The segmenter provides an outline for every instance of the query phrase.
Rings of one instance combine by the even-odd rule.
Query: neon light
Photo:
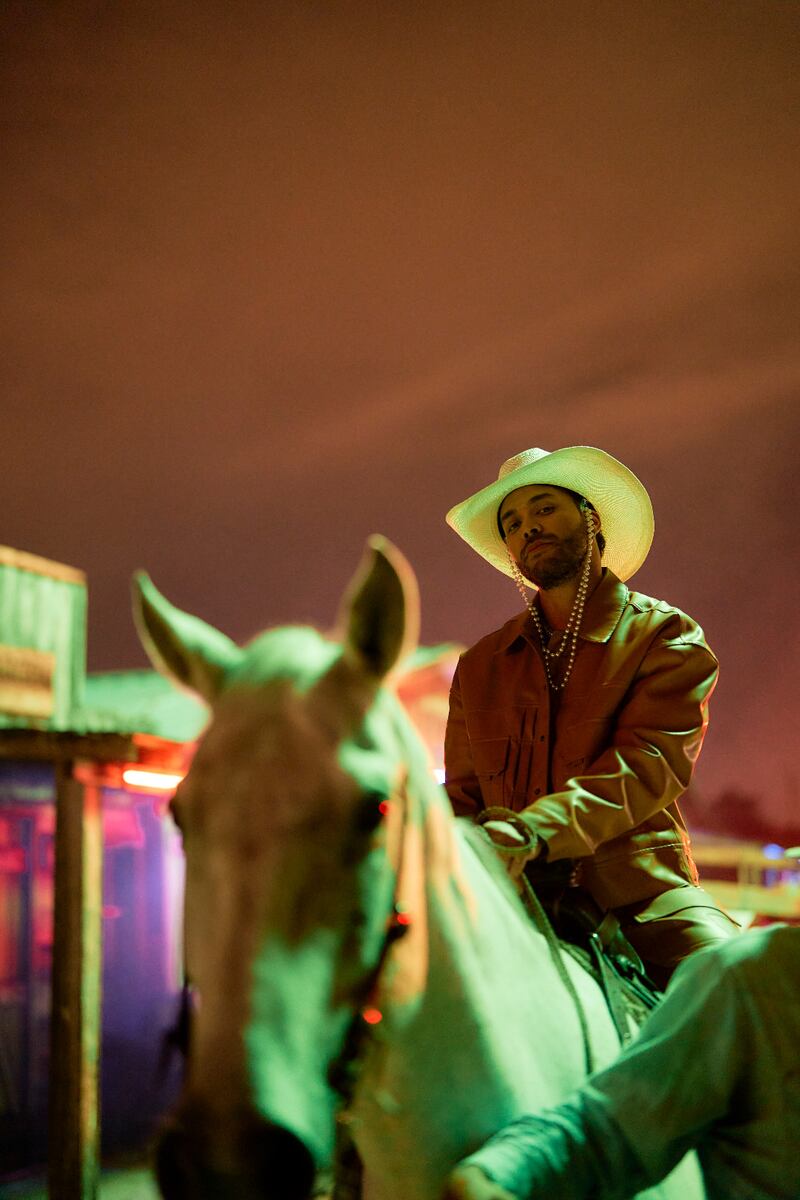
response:
[[[378,806],[380,813],[385,816],[388,812],[390,807],[388,801],[382,801]]]
[[[169,791],[174,790],[184,777],[182,774],[173,774],[133,768],[128,768],[123,771],[122,779],[124,783],[129,786],[161,791]]]
[[[398,925],[405,926],[409,926],[411,923],[411,919],[409,914],[404,912],[398,912],[395,918]]]
[[[365,1008],[362,1012],[362,1017],[365,1022],[371,1025],[375,1025],[381,1022],[383,1018],[381,1011],[376,1008]]]

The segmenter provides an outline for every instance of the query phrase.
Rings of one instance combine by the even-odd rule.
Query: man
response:
[[[577,446],[550,452],[532,448],[503,463],[497,480],[447,513],[447,522],[483,558],[516,581],[527,609],[463,654],[454,674],[445,744],[446,786],[456,814],[482,820],[514,877],[534,859],[565,894],[587,892],[602,913],[611,913],[661,987],[677,964],[696,948],[729,938],[739,929],[699,887],[687,833],[676,802],[689,783],[707,725],[707,706],[719,669],[698,625],[676,608],[628,589],[624,582],[642,565],[653,539],[653,510],[643,485],[625,466],[600,449]]]
[[[448,1183],[445,1200],[589,1200],[623,1200],[663,1179],[689,1149],[697,1149],[708,1200],[796,1200],[800,1195],[800,1155],[797,1142],[800,1119],[800,929],[778,925],[746,934],[696,954],[678,969],[660,1006],[648,1017],[637,1040],[611,1066],[593,1076],[566,1102],[511,1124],[455,1170]]]

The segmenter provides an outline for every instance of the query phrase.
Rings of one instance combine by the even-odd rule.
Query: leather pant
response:
[[[674,888],[648,901],[614,910],[622,930],[641,958],[649,975],[657,985],[663,988],[681,961],[697,950],[727,940],[741,932],[740,926],[722,910],[710,895],[700,887],[688,885]]]
[[[701,888],[689,884],[672,888],[649,900],[614,909],[613,913],[619,922],[620,931],[637,953],[647,974],[658,987],[663,989],[680,962],[696,950],[729,939],[741,932],[740,926],[720,908],[712,896]],[[526,873],[544,906],[559,926],[559,908],[572,908],[572,897],[581,908],[596,909],[598,926],[605,913],[582,888],[571,886],[570,879],[574,864],[567,859],[551,863],[540,863],[534,860],[526,869]]]

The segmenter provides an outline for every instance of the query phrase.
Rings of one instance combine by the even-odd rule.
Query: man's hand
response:
[[[457,1166],[448,1177],[441,1200],[518,1200],[520,1199],[494,1183],[477,1166]]]
[[[532,849],[524,850],[528,845],[523,834],[509,822],[501,819],[493,819],[483,823],[481,827],[487,832],[512,881],[516,883],[520,878],[527,863],[536,857],[539,852],[541,844],[538,840]]]

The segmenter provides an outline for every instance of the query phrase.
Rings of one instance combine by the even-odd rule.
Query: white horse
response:
[[[269,630],[244,647],[165,601],[145,575],[136,577],[135,606],[141,636],[155,664],[208,700],[212,719],[172,805],[186,851],[185,944],[187,971],[198,993],[184,1091],[159,1153],[159,1180],[164,1197],[305,1200],[316,1170],[330,1165],[337,1122],[346,1121],[364,1164],[367,1200],[436,1200],[453,1166],[509,1120],[562,1099],[586,1075],[588,1050],[596,1067],[615,1057],[620,1045],[601,990],[569,955],[559,971],[546,938],[536,929],[481,833],[453,819],[446,794],[433,780],[425,750],[395,698],[381,683],[416,640],[418,608],[414,575],[397,551],[375,537],[344,602],[342,642],[298,626]],[[663,1200],[699,1200],[704,1195],[696,1164],[687,1158],[660,1187],[640,1195]]]

